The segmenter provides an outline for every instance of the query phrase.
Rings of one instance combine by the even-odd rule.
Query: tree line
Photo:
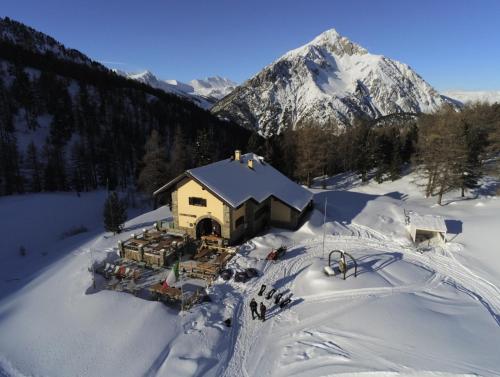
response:
[[[466,105],[460,112],[450,107],[445,107],[431,115],[422,115],[419,120],[419,141],[416,155],[414,159],[414,165],[422,181],[421,185],[426,196],[436,196],[438,204],[442,203],[443,195],[451,191],[460,190],[462,198],[467,191],[478,187],[479,181],[484,175],[488,160],[496,159],[497,166],[500,152],[500,104],[492,105],[478,103]]]
[[[279,135],[266,139],[262,143],[257,135],[251,135],[247,148],[263,156],[274,166],[293,179],[310,187],[313,183],[313,178],[330,176],[344,172],[352,171],[357,173],[364,182],[373,177],[379,182],[400,177],[402,165],[409,162],[415,153],[418,136],[418,128],[415,120],[407,121],[397,125],[374,127],[373,121],[357,119],[352,125],[342,130],[336,123],[320,126],[310,123],[294,130],[287,129]]]
[[[372,178],[379,182],[398,179],[406,168],[412,168],[418,172],[420,184],[426,196],[436,196],[440,205],[444,194],[453,190],[461,190],[462,197],[469,190],[476,188],[480,179],[485,174],[486,160],[499,157],[500,149],[500,104],[489,105],[482,103],[466,104],[460,111],[450,106],[445,106],[434,114],[427,114],[387,117],[383,122],[357,118],[351,126],[340,132],[338,125],[334,123],[320,126],[310,123],[295,130],[286,130],[279,135],[263,140],[255,134],[250,137],[247,149],[263,155],[272,164],[288,176],[310,187],[315,177],[328,176],[344,172],[355,172],[364,183]]]

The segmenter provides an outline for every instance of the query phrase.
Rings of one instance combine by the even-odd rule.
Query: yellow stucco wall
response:
[[[177,191],[178,211],[178,216],[179,226],[182,227],[189,228],[191,224],[196,224],[198,218],[204,216],[209,215],[217,220],[222,226],[223,222],[223,202],[204,188],[192,178],[178,187]],[[207,203],[207,207],[190,205],[189,202],[189,197],[196,197],[206,199]]]
[[[291,208],[278,201],[273,198],[271,202],[271,220],[273,221],[284,222],[290,222],[291,220]]]

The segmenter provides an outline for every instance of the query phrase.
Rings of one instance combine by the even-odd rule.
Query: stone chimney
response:
[[[251,159],[248,159],[247,164],[250,169],[253,169],[254,165],[254,163],[253,158],[249,158]]]
[[[239,150],[235,150],[234,160],[235,159],[237,161],[241,161],[241,151]]]

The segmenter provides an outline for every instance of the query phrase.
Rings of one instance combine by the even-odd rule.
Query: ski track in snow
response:
[[[270,318],[263,323],[257,320],[253,321],[249,309],[249,302],[263,283],[270,289],[277,279],[291,277],[278,291],[293,291],[295,274],[309,266],[313,259],[322,256],[322,238],[313,238],[296,244],[292,242],[287,245],[289,254],[300,247],[306,248],[300,255],[274,263],[268,261],[260,278],[251,280],[243,287],[242,300],[238,303],[233,317],[235,322],[230,334],[229,350],[226,354],[226,361],[222,361],[217,374],[226,377],[242,376],[243,377],[271,375],[273,364],[267,365],[263,360],[266,349],[258,345],[267,344],[267,339],[273,337],[284,349],[291,339],[297,341],[293,332],[306,329],[311,325],[328,320],[329,313],[318,313],[306,319],[302,319],[296,326],[287,324],[285,332],[273,331],[275,324],[293,317],[293,307],[283,310],[269,305],[267,313]],[[306,302],[327,302],[339,300],[363,299],[397,294],[426,292],[443,284],[449,284],[478,301],[486,308],[496,322],[500,327],[500,290],[493,284],[477,275],[457,261],[451,252],[446,249],[457,245],[452,243],[434,252],[420,253],[413,248],[397,243],[384,235],[367,227],[353,224],[347,225],[336,223],[342,234],[328,235],[325,240],[325,246],[327,250],[337,249],[352,250],[369,248],[376,251],[402,253],[403,260],[433,272],[431,276],[424,282],[393,287],[382,287],[351,289],[324,294],[301,296]],[[336,331],[332,335],[357,340],[351,343],[358,358],[377,359],[380,366],[389,371],[399,370],[398,365],[373,354],[369,344],[403,353],[410,357],[414,354],[414,350],[389,345],[377,339],[358,334]],[[341,361],[350,356],[332,341],[320,344],[316,343],[310,346],[325,348]],[[300,375],[307,370],[293,362],[279,375]],[[434,360],[438,357],[427,353],[417,355],[429,360]],[[476,369],[492,375],[496,372],[474,365]],[[453,364],[471,367],[466,363],[458,360]],[[321,368],[321,364],[316,363],[314,368]]]

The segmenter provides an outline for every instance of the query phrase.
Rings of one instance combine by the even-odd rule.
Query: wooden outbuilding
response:
[[[420,244],[427,243],[428,245],[433,244],[443,245],[446,241],[447,227],[443,217],[434,215],[421,215],[413,211],[409,211],[405,210],[405,221],[412,239],[415,244]]]

